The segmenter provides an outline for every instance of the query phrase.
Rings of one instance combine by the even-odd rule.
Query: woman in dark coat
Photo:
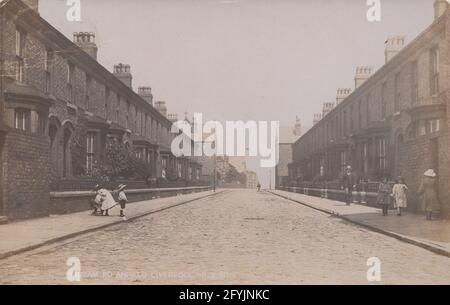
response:
[[[432,220],[432,216],[433,212],[436,212],[440,210],[440,204],[438,199],[437,184],[436,174],[433,169],[428,169],[425,173],[421,184],[419,188],[418,192],[422,197],[424,209],[426,213],[426,220]]]
[[[377,203],[381,206],[382,210],[382,214],[383,216],[387,216],[390,203],[390,198],[392,191],[392,190],[388,182],[388,180],[385,176],[380,184],[377,199]]]

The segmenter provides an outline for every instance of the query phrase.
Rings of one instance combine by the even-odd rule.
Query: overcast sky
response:
[[[99,50],[99,61],[111,71],[114,63],[124,62],[131,65],[135,90],[142,85],[151,85],[156,100],[167,101],[169,111],[181,115],[185,112],[202,112],[207,119],[230,120],[279,120],[282,126],[293,125],[297,114],[304,125],[311,125],[313,114],[322,110],[322,103],[335,100],[337,87],[354,87],[355,66],[370,65],[377,69],[384,63],[384,42],[388,36],[402,34],[410,41],[428,26],[433,21],[433,0],[382,0],[382,21],[371,23],[366,20],[367,5],[365,0],[166,0],[82,0],[82,22],[67,22],[66,17],[66,0],[41,0],[41,15],[70,38],[75,31],[91,31],[96,33]]]

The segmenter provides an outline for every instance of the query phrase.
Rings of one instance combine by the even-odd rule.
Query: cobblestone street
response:
[[[382,284],[450,284],[450,259],[386,236],[363,229],[339,219],[267,193],[250,190],[230,190],[208,198],[202,199],[147,216],[132,222],[127,222],[57,244],[21,254],[2,260],[0,266],[0,280],[1,284],[26,283],[70,284],[66,278],[67,269],[66,262],[69,257],[78,257],[81,262],[82,284],[110,283],[115,284],[256,284],[369,284],[366,278],[368,257],[378,257],[381,261]]]

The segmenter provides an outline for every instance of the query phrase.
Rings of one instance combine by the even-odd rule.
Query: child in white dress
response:
[[[407,196],[408,188],[403,178],[402,177],[398,177],[398,178],[395,185],[393,186],[392,195],[394,198],[394,207],[397,208],[398,212],[398,216],[402,216],[402,209],[407,207]]]

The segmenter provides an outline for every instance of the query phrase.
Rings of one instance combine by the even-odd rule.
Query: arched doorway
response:
[[[62,130],[60,121],[54,116],[50,116],[48,122],[48,135],[50,139],[50,145],[51,167],[51,172],[54,177],[62,177],[62,153],[61,155],[62,147],[62,143],[61,134]]]

